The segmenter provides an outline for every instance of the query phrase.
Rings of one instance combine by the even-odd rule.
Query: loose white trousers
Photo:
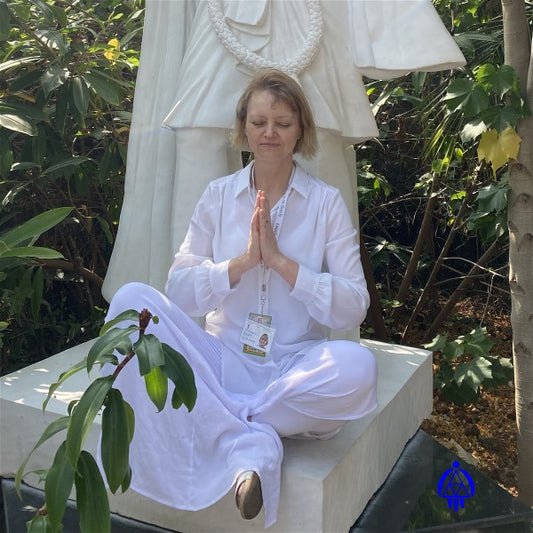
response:
[[[129,283],[119,290],[111,301],[108,320],[127,309],[146,309],[159,318],[159,324],[151,324],[147,330],[178,351],[187,359],[194,372],[198,395],[196,404],[190,413],[183,407],[175,411],[169,403],[159,414],[146,394],[144,381],[139,375],[136,357],[125,366],[115,383],[135,411],[135,434],[131,445],[130,462],[133,472],[132,489],[161,503],[184,510],[197,510],[208,507],[221,498],[231,489],[238,474],[246,470],[255,470],[261,478],[265,511],[265,528],[276,522],[280,491],[280,471],[283,449],[280,437],[328,438],[339,431],[346,422],[363,416],[376,408],[376,362],[370,351],[351,341],[335,341],[321,342],[295,359],[295,363],[264,389],[250,395],[236,394],[225,390],[220,382],[221,359],[225,348],[220,341],[204,331],[163,294],[143,283]]]

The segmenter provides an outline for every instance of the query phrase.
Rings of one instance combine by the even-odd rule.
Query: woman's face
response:
[[[253,92],[248,102],[245,132],[249,146],[254,155],[256,162],[264,161],[269,162],[282,161],[286,159],[292,160],[295,146],[301,135],[301,130],[297,113],[290,108],[287,103],[282,100],[275,101],[274,96],[268,91]]]

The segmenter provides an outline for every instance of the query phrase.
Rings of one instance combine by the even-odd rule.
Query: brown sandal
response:
[[[255,518],[259,513],[263,504],[261,484],[260,479],[256,472],[252,471],[245,471],[238,475],[235,485],[235,499],[236,505],[240,512],[242,518],[248,520]]]

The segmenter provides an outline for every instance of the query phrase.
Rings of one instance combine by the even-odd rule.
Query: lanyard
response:
[[[268,297],[269,289],[268,285],[271,274],[271,269],[265,266],[261,261],[258,279],[258,307],[260,315],[264,315],[268,313]],[[287,203],[295,171],[295,165],[293,165],[292,173],[286,190],[279,202],[279,206],[275,215],[275,220],[272,221],[272,229],[277,242],[279,241],[279,237],[286,210]]]

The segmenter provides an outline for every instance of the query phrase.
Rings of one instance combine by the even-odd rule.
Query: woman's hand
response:
[[[259,204],[259,193],[256,198],[256,202],[254,207],[254,211],[250,225],[249,239],[246,252],[241,256],[231,259],[229,263],[228,268],[230,287],[233,287],[240,279],[243,273],[257,266],[262,260],[260,245],[259,214],[260,209]]]
[[[260,190],[257,195],[250,227],[250,231],[247,251],[242,255],[230,260],[228,268],[230,287],[234,286],[240,279],[243,273],[255,267],[262,261],[267,267],[276,271],[286,280],[290,287],[294,287],[298,273],[299,265],[282,254],[279,249],[276,237],[273,230],[270,215],[270,205],[265,193]]]
[[[261,256],[262,260],[266,266],[274,270],[284,278],[292,289],[294,286],[298,273],[299,265],[280,252],[276,236],[272,227],[272,222],[270,216],[270,204],[264,191],[258,191],[258,198],[259,216],[259,241]]]
[[[267,267],[276,269],[275,268],[276,263],[280,260],[282,255],[279,250],[277,240],[272,227],[272,223],[270,215],[270,203],[264,191],[260,190],[257,195],[258,215],[259,239],[260,252],[262,260]]]

